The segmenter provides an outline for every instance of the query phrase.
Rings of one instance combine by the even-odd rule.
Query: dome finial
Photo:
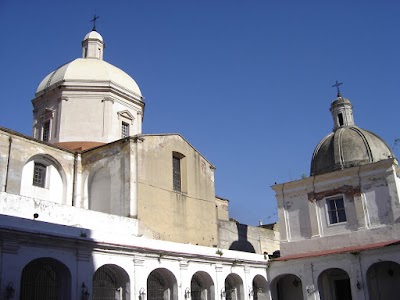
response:
[[[89,22],[93,22],[93,26],[92,31],[96,31],[96,20],[100,18],[98,15],[97,17],[95,13],[94,16],[92,20]]]
[[[332,86],[332,87],[336,87],[337,89],[337,97],[341,97],[341,95],[340,91],[339,86],[343,84],[344,83],[339,83],[336,79],[336,83],[333,85]]]

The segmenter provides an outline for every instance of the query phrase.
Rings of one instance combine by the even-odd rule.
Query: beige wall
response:
[[[131,184],[135,184],[131,181],[130,166],[131,161],[130,154],[130,141],[120,140],[82,153],[82,164],[83,198],[83,202],[88,204],[88,208],[93,210],[116,215],[130,217],[130,207],[131,203],[130,198],[131,194],[130,189]]]
[[[138,172],[138,218],[141,224],[154,232],[154,237],[164,240],[210,246],[217,245],[217,232],[214,183],[214,167],[179,135],[143,135],[143,141],[137,143],[138,151]],[[183,155],[185,160],[181,165],[183,187],[181,192],[173,191],[172,162],[173,152],[177,152]]]
[[[243,251],[249,251],[254,250],[254,253],[263,254],[266,252],[271,255],[275,251],[280,249],[280,242],[278,229],[275,230],[275,226],[271,226],[274,230],[261,227],[250,226],[233,221],[223,221],[219,220],[218,224],[219,242],[218,247],[224,249],[229,249]]]
[[[217,212],[217,216],[218,220],[229,221],[229,200],[223,198],[217,197],[216,196],[215,201]]]

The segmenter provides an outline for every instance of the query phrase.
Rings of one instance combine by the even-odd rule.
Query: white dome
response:
[[[106,83],[110,86],[116,86],[123,90],[134,93],[137,96],[142,97],[141,92],[136,82],[126,73],[120,69],[102,60],[96,59],[78,58],[60,67],[46,76],[39,85],[36,91],[36,95],[46,89],[52,89],[60,83],[75,82],[81,82],[80,84],[87,82],[91,84],[98,82]],[[92,31],[87,36],[97,32]]]
[[[102,43],[103,41],[103,37],[96,31],[92,31],[87,34],[86,35],[83,40],[92,39],[96,39],[101,41]]]

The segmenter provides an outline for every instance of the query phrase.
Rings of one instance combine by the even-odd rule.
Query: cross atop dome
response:
[[[94,16],[92,20],[89,22],[93,22],[93,26],[92,31],[96,31],[96,20],[100,18],[98,15],[97,17],[95,13]]]
[[[337,97],[341,97],[341,95],[340,91],[339,86],[343,84],[344,83],[339,83],[336,79],[336,83],[333,85],[332,86],[332,87],[336,87],[337,89]]]

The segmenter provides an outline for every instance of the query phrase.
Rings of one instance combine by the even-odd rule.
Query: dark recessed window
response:
[[[34,165],[33,184],[35,186],[41,187],[43,188],[45,187],[46,177],[46,166],[40,163],[36,163],[35,161]]]
[[[344,124],[343,118],[343,114],[341,113],[339,113],[338,116],[339,126],[343,126]]]
[[[46,121],[43,125],[42,134],[42,140],[46,142],[48,142],[50,137],[50,121]]]
[[[327,199],[327,210],[329,218],[329,222],[330,224],[334,224],[338,223],[345,222],[347,221],[345,209],[344,204],[344,200],[342,196],[341,196],[339,197],[338,197]]]
[[[181,191],[181,159],[175,156],[173,156],[173,190],[176,191]]]
[[[121,134],[122,138],[130,136],[129,135],[129,124],[125,122],[122,122],[121,130]]]

